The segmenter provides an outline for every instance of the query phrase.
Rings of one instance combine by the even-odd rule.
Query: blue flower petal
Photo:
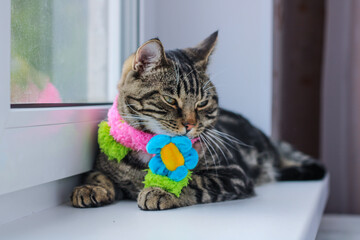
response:
[[[179,150],[183,155],[187,153],[192,147],[192,145],[191,141],[188,137],[182,136],[176,136],[171,138],[171,142],[175,144]]]
[[[180,166],[175,170],[171,172],[169,172],[168,177],[174,181],[178,182],[185,178],[187,176],[188,172],[187,168],[183,165],[184,166]]]
[[[149,163],[149,167],[152,172],[156,174],[165,176],[168,175],[169,171],[166,167],[162,161],[161,157],[158,154],[151,159]]]
[[[148,143],[147,142],[146,148],[147,152],[151,154],[156,154],[160,153],[160,152],[163,147],[171,142],[171,137],[166,135],[157,135],[153,137],[152,137]]]
[[[199,157],[197,152],[194,148],[190,148],[192,149],[185,155],[187,156],[184,156],[185,162],[185,164],[184,164],[187,168],[191,170],[191,169],[195,168],[198,162]]]

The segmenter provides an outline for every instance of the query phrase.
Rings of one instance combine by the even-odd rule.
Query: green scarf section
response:
[[[166,176],[159,175],[155,174],[149,169],[145,171],[147,171],[148,172],[143,183],[146,184],[144,188],[153,187],[158,187],[163,189],[168,192],[172,193],[177,197],[179,197],[181,192],[184,187],[186,187],[191,179],[191,171],[188,171],[188,173],[186,177],[180,181],[178,182],[172,180]]]
[[[119,163],[128,153],[131,149],[124,146],[116,141],[110,134],[110,127],[106,121],[102,121],[99,125],[98,134],[98,142],[101,152],[102,152],[108,156],[109,160],[115,160]]]
[[[131,149],[126,147],[115,140],[110,133],[110,127],[106,121],[102,121],[99,125],[98,134],[98,142],[101,152],[107,155],[109,160],[116,160],[119,164],[123,158],[128,154]],[[178,182],[172,180],[166,176],[163,176],[152,173],[150,169],[146,169],[147,173],[144,180],[144,188],[153,187],[158,187],[164,189],[164,190],[173,194],[177,197],[179,197],[181,193],[182,189],[188,185],[189,180],[191,180],[191,171],[188,171],[188,175],[182,180]]]

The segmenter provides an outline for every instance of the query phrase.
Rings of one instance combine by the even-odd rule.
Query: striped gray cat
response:
[[[100,153],[96,161],[94,169],[85,179],[85,184],[74,189],[71,200],[74,207],[95,207],[111,203],[120,199],[130,199],[137,200],[138,206],[144,210],[159,210],[206,203],[246,198],[254,195],[254,186],[278,180],[314,180],[323,178],[325,171],[324,167],[314,159],[293,149],[289,144],[273,142],[241,115],[219,108],[216,89],[206,72],[210,56],[215,46],[218,33],[215,32],[195,47],[165,52],[160,40],[152,39],[141,46],[136,53],[129,57],[124,64],[121,79],[118,85],[118,112],[133,127],[146,132],[171,135],[185,135],[191,138],[199,137],[200,141],[193,145],[199,154],[199,162],[192,175],[192,181],[183,189],[179,198],[159,188],[153,187],[144,189],[143,181],[151,155],[144,152],[131,151],[120,163],[108,160],[106,154]]]

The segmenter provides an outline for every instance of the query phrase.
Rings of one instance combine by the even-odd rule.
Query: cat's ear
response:
[[[186,49],[191,57],[194,61],[196,66],[206,69],[207,65],[208,64],[210,55],[213,53],[218,37],[218,31],[216,31],[213,33],[195,47]]]
[[[163,64],[166,64],[167,62],[163,45],[159,39],[151,39],[138,48],[135,54],[135,55],[132,66],[133,70],[141,73],[149,71]]]

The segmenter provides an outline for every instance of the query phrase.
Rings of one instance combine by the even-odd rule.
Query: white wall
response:
[[[217,49],[213,56],[209,71],[213,81],[216,85],[220,96],[220,106],[237,112],[246,116],[257,126],[267,133],[271,133],[272,82],[272,3],[272,1],[268,0],[186,0],[179,1],[173,0],[142,0],[140,7],[140,43],[154,37],[159,37],[166,49],[189,47],[195,45],[214,31],[219,29],[219,39]]]

